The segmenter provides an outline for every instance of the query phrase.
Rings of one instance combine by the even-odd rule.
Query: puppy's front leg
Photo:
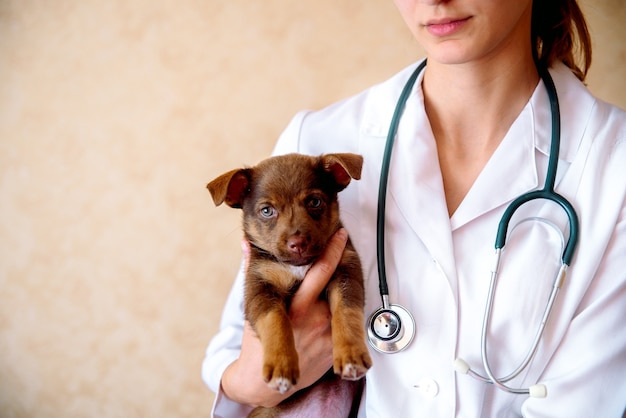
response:
[[[270,387],[280,392],[281,394],[287,392],[297,381],[299,377],[299,372],[298,355],[295,349],[293,333],[288,316],[285,310],[284,306],[276,304],[272,309],[260,315],[257,319],[255,324],[255,328],[262,344],[264,356],[263,377]]]
[[[354,380],[362,378],[372,363],[365,341],[364,318],[363,308],[364,304],[364,291],[360,263],[351,258],[350,249],[342,262],[338,267],[334,276],[328,286],[328,296],[332,317],[333,360],[334,372],[345,379]]]
[[[299,376],[299,363],[290,320],[287,313],[286,302],[293,280],[289,273],[278,268],[272,263],[265,263],[256,261],[250,264],[246,280],[245,314],[247,319],[255,330],[261,342],[263,350],[263,367],[262,376],[269,386],[281,393],[285,393],[296,383]]]

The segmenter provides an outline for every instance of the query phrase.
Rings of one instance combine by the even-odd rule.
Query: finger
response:
[[[257,340],[258,338],[256,332],[247,319],[244,322],[244,338],[247,336],[256,338]]]
[[[244,271],[247,271],[248,269],[250,258],[250,245],[249,241],[244,238],[241,241],[241,248],[243,256],[244,266]]]
[[[343,254],[347,240],[348,235],[345,229],[341,228],[334,234],[320,258],[315,262],[306,275],[301,285],[292,300],[291,309],[292,312],[305,312],[318,299],[320,294],[325,287],[332,276]]]

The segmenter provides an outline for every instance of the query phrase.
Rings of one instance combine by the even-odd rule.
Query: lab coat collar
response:
[[[420,74],[416,82],[413,93],[409,98],[399,128],[391,164],[387,200],[394,203],[449,278],[455,277],[452,232],[480,216],[506,204],[518,196],[541,186],[536,161],[536,150],[548,156],[550,148],[551,119],[549,106],[543,83],[539,83],[533,95],[451,219],[448,215],[434,137],[424,110],[421,85],[424,74]],[[560,161],[571,162],[579,145],[594,100],[584,87],[564,65],[559,63],[551,69],[560,103],[562,123]],[[386,83],[372,88],[367,99],[361,126],[361,137],[384,143],[396,103],[404,84],[416,66],[412,65],[399,73]],[[377,148],[382,156],[383,144]],[[450,284],[455,288],[455,279]]]
[[[491,210],[510,201],[519,195],[541,186],[535,159],[535,150],[549,156],[551,141],[551,115],[544,84],[540,81],[531,98],[488,163],[472,188],[451,219],[451,227],[455,229]],[[595,99],[565,65],[559,62],[554,64],[550,71],[556,87],[560,105],[561,129],[560,161],[571,162],[577,151]],[[396,103],[404,84],[416,67],[411,65],[400,72],[385,84],[373,87],[368,98],[361,128],[361,135],[385,139]],[[402,130],[408,135],[427,137],[426,142],[432,139],[432,132],[423,108],[423,96],[421,86],[424,74],[420,74],[408,102],[404,114],[414,116],[410,118],[402,117],[396,147],[411,143],[402,141]],[[435,159],[429,164],[436,164],[436,148],[430,157]],[[406,192],[402,189],[395,192],[390,186],[391,193],[395,195]],[[519,138],[527,138],[520,146]],[[401,151],[395,150],[393,155],[398,155]]]
[[[568,67],[561,62],[557,62],[550,69],[550,73],[554,81],[559,101],[560,110],[561,130],[560,160],[571,163],[577,152],[590,117],[597,100],[587,89],[584,85],[571,71]],[[536,125],[544,134],[536,136],[536,146],[544,155],[549,155],[551,137],[550,139],[551,116],[544,85],[541,81],[530,102],[535,115]]]
[[[387,214],[394,212],[400,214],[422,242],[449,280],[454,294],[456,294],[456,279],[450,223],[448,216],[435,143],[429,123],[424,110],[421,84],[423,77],[423,72],[416,81],[413,92],[408,99],[398,128],[398,132],[394,146],[388,182],[387,205]],[[380,164],[388,130],[395,106],[406,81],[416,66],[410,66],[383,85],[373,87],[370,91],[364,111],[361,133],[365,145],[369,150],[368,155],[376,164]],[[386,224],[400,221],[386,216]],[[379,166],[376,176],[380,173]]]
[[[503,140],[492,156],[461,204],[451,219],[452,228],[456,229],[485,213],[511,201],[518,196],[537,188],[543,187],[545,179],[545,170],[537,168],[541,165],[536,160],[537,150],[547,158],[550,152],[552,137],[551,111],[545,85],[541,80],[529,101],[511,127]],[[580,145],[589,116],[596,100],[565,65],[559,62],[549,70],[555,84],[559,101],[561,126],[559,161],[557,183],[566,169],[573,160]]]
[[[562,139],[560,157],[566,161],[571,162],[576,152],[596,100],[582,83],[572,73],[563,63],[557,62],[549,69],[556,87],[559,101],[561,117],[561,135]],[[396,103],[404,84],[417,65],[413,64],[400,72],[387,82],[393,87],[391,88],[385,83],[373,87],[370,92],[360,130],[362,135],[386,138],[394,107],[389,103]],[[538,126],[550,126],[550,112],[543,83],[540,81],[529,103],[534,109],[534,116]],[[548,156],[550,148],[550,136],[543,135],[536,137],[535,147]],[[421,85],[424,74],[420,74],[415,84],[415,93],[422,97]]]

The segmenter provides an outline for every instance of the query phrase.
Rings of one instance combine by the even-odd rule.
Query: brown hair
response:
[[[584,16],[576,0],[534,0],[533,5],[531,27],[531,34],[534,58],[538,65],[546,68],[556,61],[561,60],[583,82],[591,65],[592,51],[591,39]]]

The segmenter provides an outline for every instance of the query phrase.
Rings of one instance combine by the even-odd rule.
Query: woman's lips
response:
[[[434,21],[428,22],[425,26],[428,32],[434,36],[441,37],[448,36],[460,30],[469,19],[470,18],[454,19],[445,19]]]

